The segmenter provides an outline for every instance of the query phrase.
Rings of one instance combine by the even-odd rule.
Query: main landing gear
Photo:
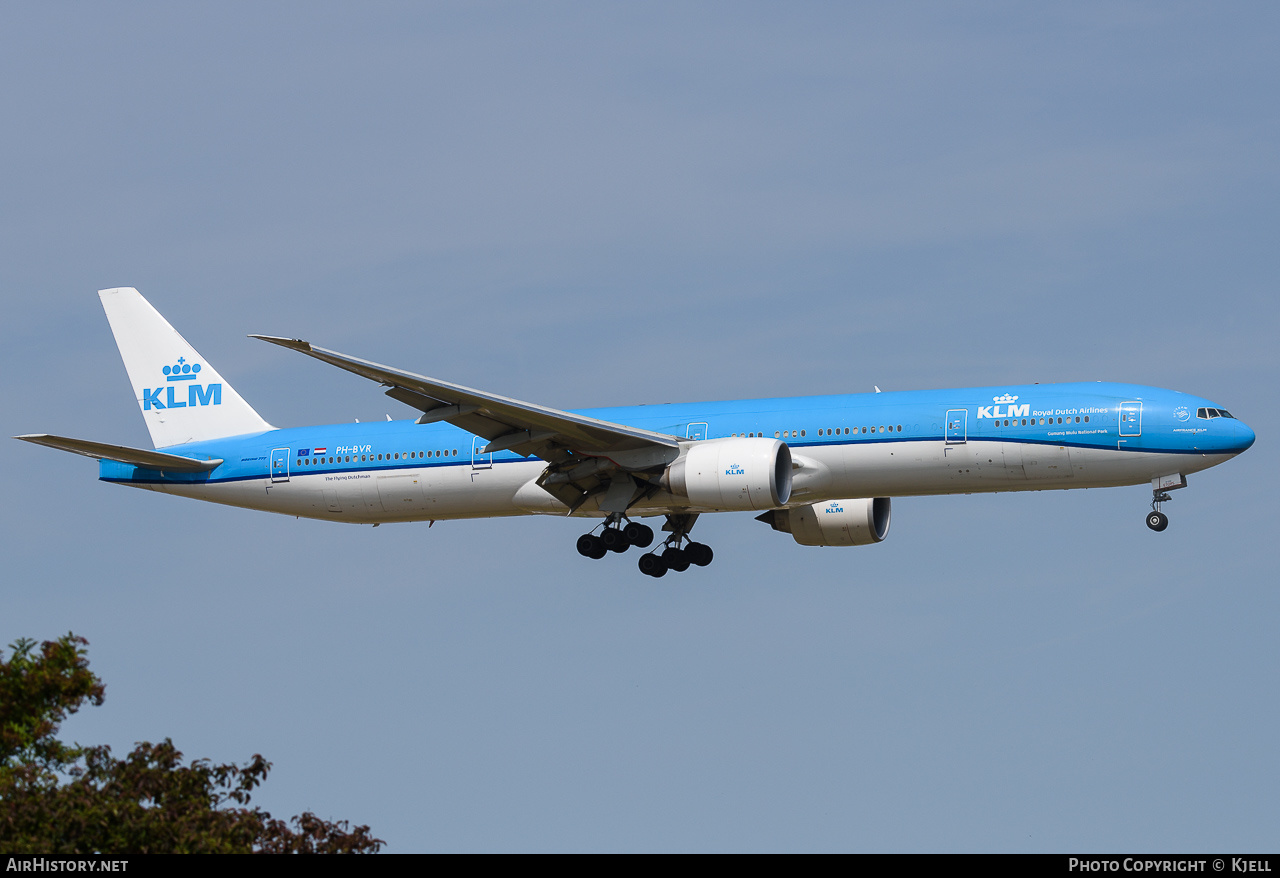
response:
[[[638,566],[641,572],[656,578],[664,576],[670,570],[682,573],[692,565],[706,567],[714,558],[713,550],[707,545],[691,541],[681,548],[697,515],[681,515],[668,515],[664,530],[671,532],[658,549],[640,556]],[[614,513],[604,520],[604,528],[598,536],[593,533],[583,534],[577,541],[577,550],[583,556],[594,559],[600,559],[610,552],[622,553],[632,546],[647,548],[654,542],[654,531],[647,526],[628,520],[624,526],[622,514]]]
[[[621,515],[614,514],[605,520],[604,530],[598,535],[591,533],[582,535],[577,542],[577,550],[583,556],[594,559],[603,558],[609,552],[622,553],[632,546],[646,548],[653,543],[654,533],[648,526],[635,522],[628,521],[625,525],[620,527]]]
[[[672,536],[665,541],[663,550],[660,555],[656,551],[641,556],[637,565],[642,573],[657,578],[664,576],[670,570],[682,573],[692,565],[704,567],[710,564],[714,557],[714,551],[705,544],[689,541],[684,548],[680,548],[681,537]]]

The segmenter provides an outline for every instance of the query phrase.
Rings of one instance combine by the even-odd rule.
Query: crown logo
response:
[[[179,357],[176,364],[172,366],[165,365],[162,370],[168,382],[197,380],[202,365],[188,363],[184,357]]]
[[[993,402],[1000,404],[1012,404],[1020,397],[1013,395],[1006,394],[993,398]]]

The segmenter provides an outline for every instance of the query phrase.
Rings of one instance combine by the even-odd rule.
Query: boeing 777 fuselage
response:
[[[102,480],[215,502],[303,517],[367,523],[558,513],[598,519],[603,529],[579,537],[578,551],[589,558],[653,544],[653,530],[635,519],[664,515],[665,542],[640,558],[640,570],[653,576],[711,562],[711,548],[686,539],[699,513],[745,510],[806,546],[849,546],[880,542],[888,533],[892,496],[1151,485],[1150,529],[1163,532],[1169,521],[1159,507],[1189,474],[1217,465],[1251,447],[1253,430],[1211,400],[1153,387],[1100,382],[691,403],[561,411],[407,373],[293,340],[258,336],[377,381],[389,395],[422,412],[410,420],[279,429],[270,426],[131,288],[102,291],[101,296],[157,451],[44,435],[17,437],[98,458]]]

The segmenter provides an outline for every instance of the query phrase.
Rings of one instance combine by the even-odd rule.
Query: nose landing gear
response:
[[[1170,495],[1162,491],[1153,491],[1152,510],[1146,517],[1146,524],[1152,531],[1161,532],[1167,528],[1169,521],[1168,516],[1163,513],[1160,509],[1161,504],[1170,500]]]
[[[1167,528],[1169,521],[1168,517],[1161,511],[1161,504],[1171,499],[1168,491],[1187,487],[1186,477],[1181,472],[1156,477],[1152,479],[1152,510],[1146,517],[1146,524],[1152,531],[1161,532]]]

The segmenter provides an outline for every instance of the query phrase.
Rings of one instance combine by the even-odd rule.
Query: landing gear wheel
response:
[[[665,575],[668,569],[667,565],[662,557],[653,553],[646,553],[640,557],[638,564],[640,571],[645,574],[655,578],[659,578]]]
[[[604,529],[600,536],[600,539],[607,550],[617,553],[625,552],[629,548],[631,544],[622,530],[614,527],[609,527]]]
[[[685,552],[692,564],[702,567],[706,567],[712,562],[714,555],[713,550],[705,544],[694,542],[690,542],[685,548]]]
[[[1153,511],[1146,517],[1146,523],[1149,528],[1156,532],[1162,532],[1168,527],[1168,517],[1160,511]]]
[[[591,534],[585,534],[578,538],[576,546],[579,553],[585,557],[597,560],[603,558],[607,551],[601,538],[595,536]]]
[[[635,522],[628,522],[623,531],[624,536],[626,537],[630,544],[642,548],[646,548],[650,546],[654,538],[654,533],[652,529],[645,525]]]
[[[683,572],[688,569],[691,562],[690,559],[685,551],[674,546],[670,546],[662,553],[661,558],[669,569],[678,572]]]

